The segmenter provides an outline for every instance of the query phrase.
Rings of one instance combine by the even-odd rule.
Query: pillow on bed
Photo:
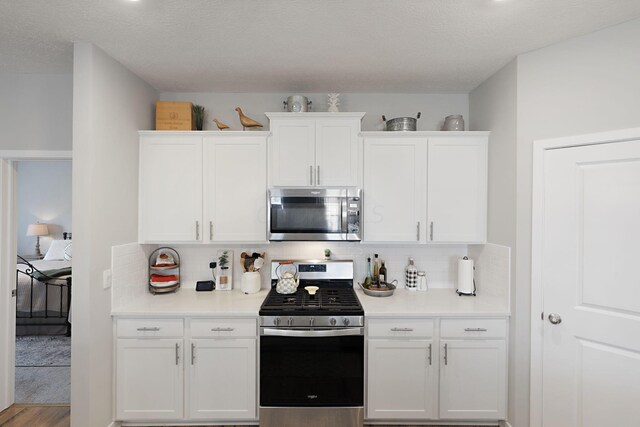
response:
[[[69,242],[66,246],[64,250],[64,259],[68,261],[71,261],[72,259],[72,242],[68,241],[66,242]]]
[[[53,240],[44,258],[45,261],[64,260],[65,258],[65,250],[66,246],[71,242],[63,240]]]

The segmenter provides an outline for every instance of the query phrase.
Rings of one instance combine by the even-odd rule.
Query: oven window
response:
[[[321,197],[283,197],[280,204],[275,204],[271,206],[271,233],[342,233],[342,211],[340,198]]]
[[[262,336],[260,340],[260,406],[289,407],[338,407],[363,406],[364,386],[364,336],[324,337],[296,337]]]

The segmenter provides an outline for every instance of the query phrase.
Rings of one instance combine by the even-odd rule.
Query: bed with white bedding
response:
[[[16,276],[16,335],[38,335],[61,334],[70,335],[69,311],[71,298],[71,240],[54,241],[43,260],[28,261],[18,256]]]

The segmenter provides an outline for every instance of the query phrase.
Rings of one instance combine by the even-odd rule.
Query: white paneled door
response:
[[[541,420],[544,427],[640,426],[640,141],[631,141],[545,150],[544,156],[544,204],[540,282],[542,289],[543,312],[538,315],[543,326]]]

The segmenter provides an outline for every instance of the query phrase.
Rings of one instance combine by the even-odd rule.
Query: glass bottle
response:
[[[405,270],[405,285],[408,290],[417,290],[417,274],[418,270],[414,264],[414,259],[409,257],[409,263]]]
[[[381,261],[381,267],[379,271],[379,277],[380,283],[388,282],[387,267],[386,269],[385,262],[383,261]]]
[[[377,252],[376,254],[374,254],[373,276],[373,279],[374,283],[379,283],[379,260]]]

